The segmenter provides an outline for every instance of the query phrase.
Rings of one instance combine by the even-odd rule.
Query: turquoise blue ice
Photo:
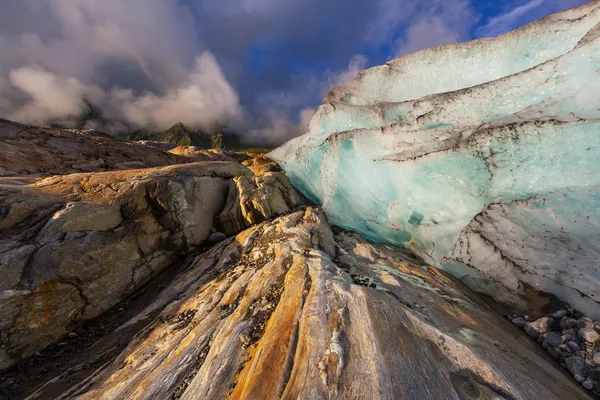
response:
[[[600,1],[595,1],[584,6],[555,15],[498,38],[426,50],[365,71],[348,86],[334,89],[313,117],[307,134],[291,141],[269,155],[283,166],[293,183],[309,198],[323,207],[331,222],[346,229],[356,230],[372,241],[408,246],[431,264],[447,269],[474,288],[521,308],[527,306],[527,286],[554,294],[588,314],[600,317],[600,136]]]

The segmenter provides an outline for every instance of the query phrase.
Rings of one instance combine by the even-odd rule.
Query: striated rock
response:
[[[545,359],[546,355],[530,340],[515,340],[517,330],[459,282],[445,273],[426,265],[407,250],[370,244],[355,233],[332,233],[322,212],[309,208],[251,228],[223,242],[196,260],[143,311],[114,332],[144,323],[148,324],[116,359],[101,364],[79,381],[69,380],[69,371],[43,384],[30,398],[87,399],[145,398],[216,399],[228,398],[251,399],[344,399],[505,398],[584,399],[588,397],[578,385]],[[162,310],[159,318],[154,317],[156,310]]]
[[[531,322],[527,323],[524,327],[525,333],[534,339],[537,339],[543,334],[550,331],[553,323],[553,319],[549,317],[543,317]]]
[[[35,352],[70,332],[79,324],[104,312],[125,297],[133,293],[152,277],[178,260],[182,254],[203,243],[208,239],[213,222],[225,203],[231,178],[254,175],[240,164],[213,162],[139,170],[55,176],[22,184],[0,184],[0,330],[4,333],[0,347],[0,369],[4,369],[19,359]]]
[[[223,233],[232,234],[240,231],[254,224],[259,223],[272,216],[284,214],[306,203],[305,199],[295,190],[285,175],[279,172],[268,172],[260,176],[243,176],[235,178],[230,182],[230,188],[226,206],[218,217]]]
[[[64,130],[31,126],[0,119],[0,176],[69,174],[70,173],[132,169],[171,165],[188,162],[191,160],[146,146],[132,143],[126,143],[107,137],[87,135],[71,130]]]
[[[597,172],[600,165],[600,96],[600,34],[600,1],[595,1],[545,18],[496,38],[442,46],[422,51],[361,72],[353,83],[334,89],[310,121],[308,132],[268,154],[285,169],[292,182],[311,200],[322,206],[333,224],[362,232],[369,241],[406,245],[430,263],[450,272],[474,289],[527,313],[551,308],[557,297],[591,318],[600,318],[600,271],[598,263],[600,176]]]

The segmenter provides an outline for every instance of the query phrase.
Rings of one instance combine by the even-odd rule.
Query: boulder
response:
[[[137,170],[56,176],[20,184],[0,184],[0,297],[0,330],[4,333],[0,347],[0,369],[4,369],[16,361],[41,349],[67,334],[84,321],[94,318],[137,290],[151,278],[180,259],[181,255],[204,243],[209,237],[213,221],[225,204],[231,178],[254,175],[240,164],[213,162]]]
[[[543,334],[550,331],[554,320],[550,317],[543,317],[534,321],[527,323],[524,328],[525,333],[534,339],[537,339]]]
[[[117,357],[90,370],[89,375],[73,380],[66,375],[41,384],[31,398],[55,397],[84,399],[115,398],[226,398],[255,399],[296,398],[309,399],[336,398],[340,399],[495,398],[500,392],[504,398],[587,399],[579,385],[546,359],[538,345],[528,340],[516,340],[513,325],[491,310],[485,302],[450,275],[429,266],[406,249],[370,244],[356,233],[332,232],[323,214],[316,209],[308,208],[253,227],[221,243],[201,257],[193,259],[184,272],[143,310],[117,330],[122,331],[143,322],[147,324]],[[162,309],[157,319],[154,312]]]

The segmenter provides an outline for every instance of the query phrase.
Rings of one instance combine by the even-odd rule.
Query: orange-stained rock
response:
[[[386,399],[587,399],[587,395],[532,341],[520,330],[490,309],[479,297],[454,278],[427,266],[407,250],[370,244],[356,234],[331,231],[322,212],[309,208],[251,228],[217,246],[203,256],[191,261],[190,266],[148,306],[117,331],[147,324],[115,359],[100,366],[86,380],[69,382],[66,374],[43,385],[29,398],[46,398],[58,387],[67,388],[59,399]],[[161,316],[155,319],[156,311],[163,309]]]

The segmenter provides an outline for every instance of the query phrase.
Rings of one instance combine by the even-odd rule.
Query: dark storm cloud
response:
[[[84,100],[99,107],[106,118],[148,128],[162,128],[179,121],[191,126],[210,126],[216,123],[225,123],[254,139],[277,142],[302,133],[311,112],[328,89],[353,79],[357,72],[371,64],[438,44],[471,39],[474,31],[481,35],[510,29],[532,15],[580,4],[580,0],[548,0],[514,1],[491,17],[478,13],[478,0],[352,0],[3,0],[0,4],[0,116],[31,122],[74,118],[80,114]]]

